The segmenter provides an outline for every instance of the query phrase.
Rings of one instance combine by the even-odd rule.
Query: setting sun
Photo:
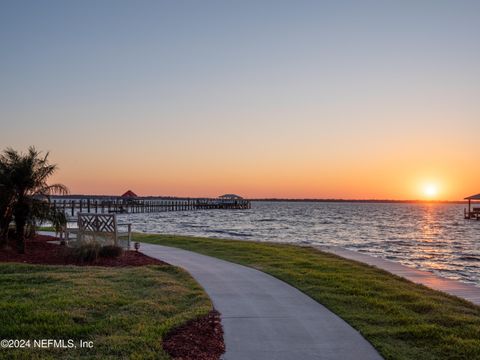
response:
[[[434,184],[428,184],[424,186],[423,191],[423,192],[426,197],[432,198],[438,195],[438,186]]]

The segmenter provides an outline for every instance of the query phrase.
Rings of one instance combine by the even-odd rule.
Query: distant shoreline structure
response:
[[[328,198],[324,199],[320,198],[319,199],[305,198],[243,198],[246,200],[253,202],[307,202],[330,203],[394,203],[417,204],[424,204],[428,203],[433,204],[465,204],[468,202],[464,200],[453,201],[445,200],[404,200],[382,199],[334,199]],[[104,199],[119,198],[119,195],[97,195],[75,194],[70,195],[56,196],[52,196],[52,199],[84,199],[88,198],[93,199]],[[214,199],[211,197],[193,197],[171,196],[165,196],[159,195],[157,196],[139,196],[138,199],[157,199],[172,200],[179,199],[177,200],[186,199]]]

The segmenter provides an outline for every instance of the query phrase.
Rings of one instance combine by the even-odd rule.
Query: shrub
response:
[[[94,262],[98,258],[100,251],[100,245],[96,242],[88,242],[79,245],[71,249],[71,255],[76,261],[81,262]]]
[[[106,245],[102,247],[101,247],[99,252],[99,256],[109,258],[113,258],[121,256],[123,254],[123,250],[120,246],[114,245]]]

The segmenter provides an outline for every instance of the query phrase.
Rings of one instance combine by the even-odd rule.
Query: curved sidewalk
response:
[[[312,299],[298,290],[282,281],[260,271],[240,265],[185,250],[157,245],[142,243],[141,251],[147,255],[186,269],[203,287],[209,295],[215,307],[221,314],[226,350],[223,359],[228,360],[264,360],[273,359],[277,360],[342,359],[382,359],[373,347],[355,330],[340,318]]]

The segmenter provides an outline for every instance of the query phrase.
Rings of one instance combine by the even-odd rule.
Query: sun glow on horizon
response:
[[[437,197],[439,190],[438,185],[433,183],[428,183],[423,186],[423,195],[428,198],[431,199]]]

